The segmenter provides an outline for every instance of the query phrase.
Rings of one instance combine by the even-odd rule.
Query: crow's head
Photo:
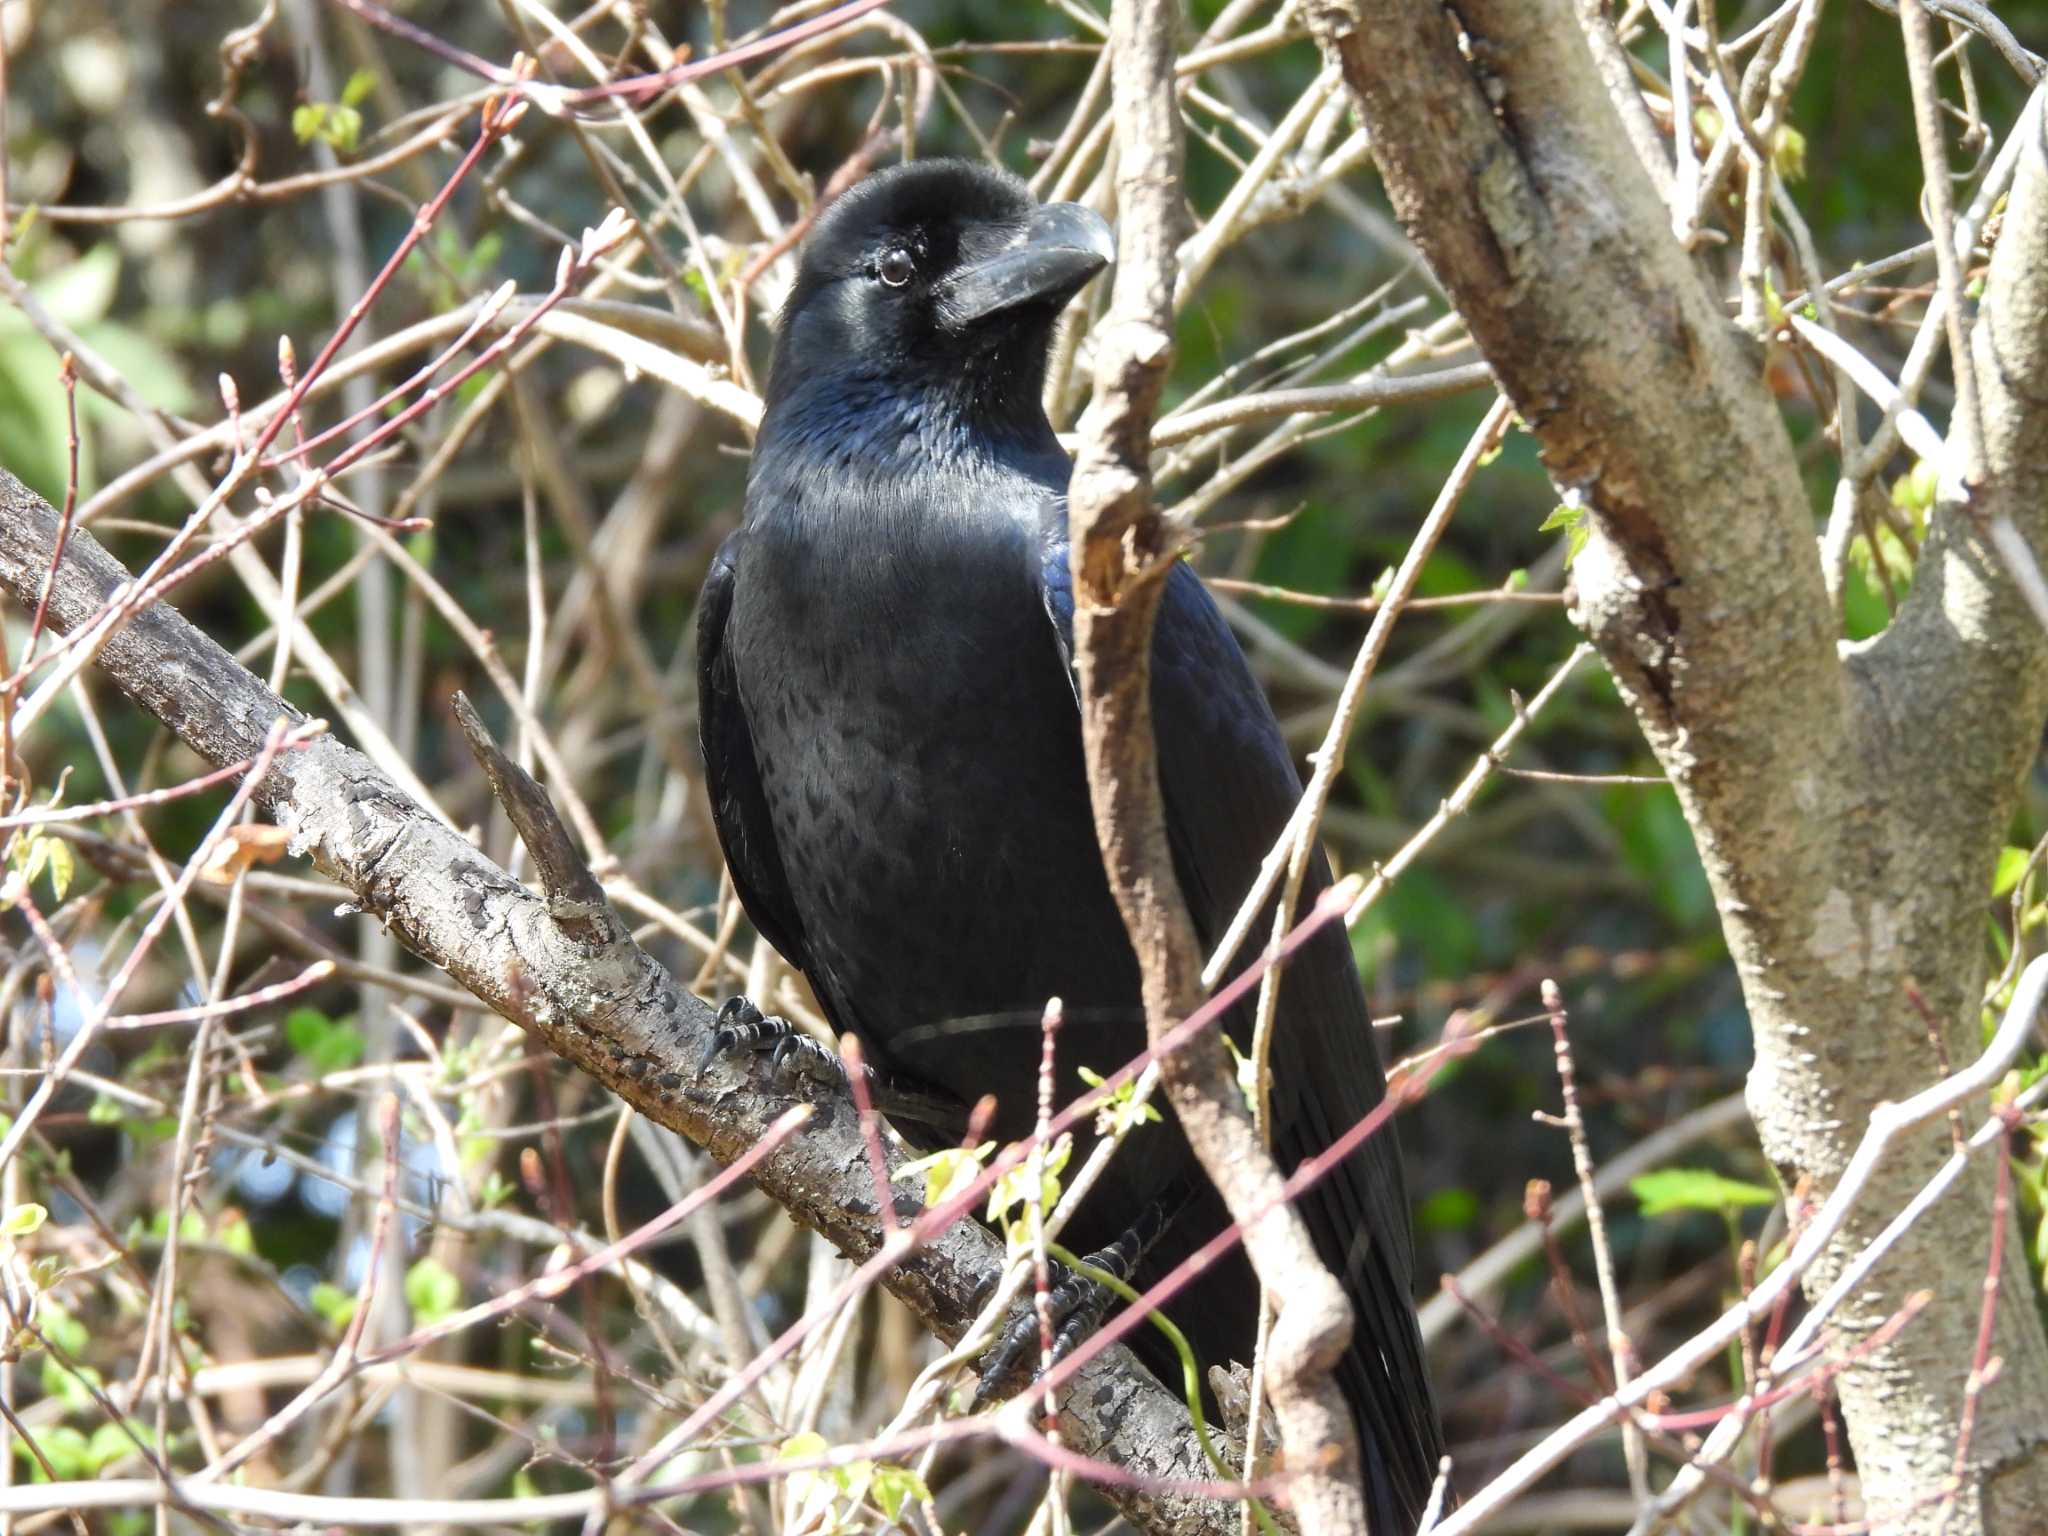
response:
[[[889,168],[858,182],[822,211],[801,253],[798,275],[782,313],[770,384],[770,404],[809,377],[849,374],[997,393],[1020,404],[1041,386],[1052,329],[1068,301],[1115,257],[1112,233],[1102,217],[1075,204],[1037,205],[1020,180],[966,160],[933,160]]]

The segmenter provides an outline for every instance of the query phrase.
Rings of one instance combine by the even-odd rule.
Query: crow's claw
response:
[[[787,1084],[798,1078],[825,1086],[847,1086],[846,1066],[837,1055],[816,1040],[792,1027],[774,1046],[770,1058],[771,1071],[778,1083]]]
[[[724,1001],[717,1013],[715,1030],[700,1057],[697,1070],[700,1076],[716,1058],[767,1053],[771,1072],[777,1082],[786,1085],[797,1077],[819,1084],[845,1083],[844,1068],[836,1056],[784,1018],[764,1015],[746,996],[735,996]]]
[[[1047,1296],[1054,1327],[1050,1361],[1041,1360],[1041,1333],[1036,1304],[1027,1304],[982,1359],[973,1407],[976,1412],[1018,1390],[1027,1378],[1035,1381],[1039,1369],[1026,1370],[1026,1362],[1055,1366],[1095,1331],[1118,1296],[1106,1285],[1053,1262],[1054,1279]],[[1127,1232],[1115,1245],[1086,1256],[1085,1263],[1127,1282],[1134,1269],[1142,1240],[1139,1232]]]

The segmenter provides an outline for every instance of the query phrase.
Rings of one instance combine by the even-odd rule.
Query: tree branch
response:
[[[1069,511],[1075,594],[1075,647],[1091,799],[1109,880],[1140,963],[1149,1036],[1154,1043],[1201,1003],[1203,955],[1171,862],[1151,722],[1150,651],[1155,612],[1178,552],[1151,497],[1149,442],[1171,356],[1177,259],[1183,215],[1181,123],[1174,85],[1179,6],[1171,0],[1117,0],[1111,15],[1112,96],[1116,133],[1119,258],[1109,315],[1096,330],[1095,398],[1081,425]],[[1352,1317],[1343,1289],[1321,1263],[1303,1220],[1281,1197],[1282,1176],[1254,1126],[1216,1033],[1208,1032],[1159,1062],[1169,1098],[1198,1159],[1246,1234],[1246,1250],[1277,1311],[1268,1346],[1268,1377],[1304,1533],[1364,1532],[1365,1515],[1355,1430],[1332,1370],[1351,1340]]]
[[[277,758],[254,796],[313,861],[416,953],[648,1117],[731,1163],[763,1137],[790,1102],[723,1064],[698,1077],[694,1065],[711,1036],[712,1012],[636,945],[596,888],[533,782],[499,758],[508,801],[534,835],[549,894],[537,896],[399,790],[366,757],[328,736]],[[1094,1363],[1062,1400],[1061,1433],[1068,1448],[1120,1466],[1137,1480],[1102,1490],[1136,1525],[1176,1536],[1234,1528],[1232,1508],[1174,1487],[1211,1478],[1180,1401],[1121,1349]],[[222,765],[254,758],[274,720],[300,715],[165,603],[148,606],[106,642],[96,664],[120,690],[208,761]],[[872,1256],[884,1240],[867,1153],[851,1103],[836,1097],[753,1171],[756,1185],[856,1262]],[[886,1284],[941,1339],[957,1339],[1002,1274],[1002,1246],[979,1222],[963,1219],[935,1237],[887,1275]],[[33,607],[52,563],[59,514],[0,469],[0,585]],[[84,531],[73,531],[50,591],[50,622],[61,632],[92,622],[130,575]]]

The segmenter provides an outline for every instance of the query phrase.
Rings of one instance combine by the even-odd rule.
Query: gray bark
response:
[[[713,1014],[632,941],[567,843],[529,849],[548,872],[553,902],[518,882],[407,796],[361,754],[330,736],[278,757],[255,797],[308,856],[414,952],[646,1116],[729,1162],[754,1145],[791,1102],[744,1071],[718,1062],[700,1077],[694,1067],[710,1037]],[[1061,1397],[1060,1433],[1068,1448],[1115,1464],[1147,1485],[1106,1485],[1103,1491],[1135,1525],[1168,1536],[1235,1529],[1235,1508],[1160,1484],[1196,1484],[1212,1479],[1181,1404],[1120,1346],[1093,1360]],[[256,756],[274,720],[300,715],[164,602],[139,613],[107,643],[96,665],[124,693],[208,761],[222,766]],[[753,1177],[762,1191],[856,1262],[872,1256],[881,1244],[875,1184],[850,1098],[822,1097],[810,1124],[762,1161]],[[957,1340],[1001,1275],[1002,1247],[984,1226],[960,1220],[889,1273],[884,1282],[941,1339]],[[56,544],[57,512],[0,469],[0,585],[33,608]],[[84,531],[73,531],[50,597],[50,624],[65,633],[99,614],[129,574]]]
[[[1984,396],[1986,473],[1967,510],[1938,513],[1903,609],[1884,635],[1862,646],[1838,645],[1805,494],[1760,365],[1668,232],[1669,218],[1611,102],[1568,0],[1462,0],[1453,10],[1424,0],[1327,0],[1310,8],[1318,38],[1357,95],[1391,199],[1535,436],[1554,481],[1590,506],[1596,531],[1576,566],[1576,619],[1596,643],[1677,790],[1712,886],[1750,1012],[1757,1054],[1748,1096],[1765,1149],[1788,1186],[1832,1187],[1876,1104],[1906,1097],[1941,1074],[1906,985],[1925,993],[1956,1062],[1978,1054],[1986,895],[1994,860],[2048,712],[2048,646],[1983,531],[2003,515],[2036,550],[2048,539],[2048,184],[2039,97],[2019,130],[2028,138],[1973,341]],[[1992,1348],[2004,1371],[1983,1399],[1956,1501],[1944,1510],[1990,1245],[1991,1167],[1974,1165],[1956,1192],[1911,1230],[1836,1322],[1845,1349],[1892,1314],[1911,1290],[1933,1286],[1937,1302],[1892,1342],[1861,1357],[1837,1381],[1869,1508],[1889,1529],[2038,1530],[2048,1506],[2048,1349],[2018,1241],[2009,1242]],[[1806,1286],[1813,1296],[1875,1235],[1949,1149],[1937,1127],[1894,1158]]]

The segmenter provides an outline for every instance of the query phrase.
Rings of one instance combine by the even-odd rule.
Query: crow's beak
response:
[[[1093,276],[1115,261],[1115,237],[1103,217],[1078,204],[1058,203],[1035,208],[1014,240],[993,254],[959,268],[939,285],[938,299],[945,316],[956,326],[967,325],[1028,303],[1062,305]]]

